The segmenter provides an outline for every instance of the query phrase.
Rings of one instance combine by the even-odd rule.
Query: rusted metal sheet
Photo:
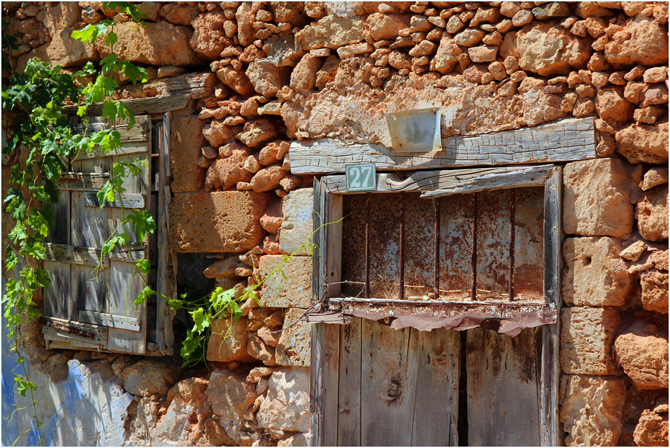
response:
[[[344,197],[344,217],[342,248],[342,295],[354,297],[375,297],[389,299],[460,301],[543,301],[543,189],[538,187],[514,190],[498,190],[465,195],[455,195],[442,202],[439,211],[439,223],[435,223],[436,199],[421,199],[418,193],[364,195],[349,195]],[[514,285],[510,284],[510,268],[514,270]],[[439,295],[434,289],[439,283]],[[369,282],[369,291],[365,286]]]
[[[480,327],[496,330],[500,334],[515,336],[525,328],[557,323],[557,314],[555,305],[524,302],[501,303],[479,302],[445,302],[433,300],[423,301],[344,298],[329,300],[323,311],[307,311],[301,322],[312,323],[325,321],[343,323],[347,320],[347,315],[376,321],[391,318],[390,326],[395,329],[411,327],[424,331],[428,331],[439,328],[465,330]]]

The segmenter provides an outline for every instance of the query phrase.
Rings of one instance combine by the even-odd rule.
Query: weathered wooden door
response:
[[[147,312],[146,303],[137,307],[132,303],[147,284],[147,276],[134,269],[133,260],[148,258],[148,237],[139,242],[130,225],[121,223],[122,217],[133,209],[150,209],[151,141],[151,119],[147,116],[137,116],[135,127],[118,126],[123,145],[118,156],[114,153],[81,154],[69,163],[70,172],[64,174],[58,184],[59,201],[55,208],[56,222],[51,232],[44,267],[49,273],[53,285],[45,293],[45,324],[43,332],[49,348],[75,348],[96,349],[127,353],[142,354],[146,352]],[[128,176],[123,185],[126,190],[124,197],[100,207],[96,194],[113,173],[113,162],[131,162],[140,160],[143,172],[138,176]],[[135,240],[130,251],[116,250],[107,256],[101,256],[101,249],[110,236],[124,231]],[[92,120],[87,129],[96,131],[107,124]],[[75,129],[84,132],[84,127],[75,125]],[[101,269],[93,271],[100,264]]]
[[[323,416],[323,445],[375,446],[390,445],[420,446],[425,445],[457,445],[458,390],[460,367],[460,338],[458,332],[444,329],[423,332],[410,328],[395,330],[381,323],[355,317],[350,324],[330,327],[330,368],[334,368],[323,386],[323,402],[327,410]]]
[[[456,446],[460,444],[474,446],[536,446],[541,444],[540,425],[542,402],[540,382],[541,329],[525,329],[515,338],[479,328],[466,331],[467,342],[461,342],[461,333],[454,330],[437,329],[428,332],[409,328],[395,330],[382,323],[354,317],[349,325],[333,325],[321,324],[315,333],[323,332],[326,339],[321,388],[316,411],[323,413],[316,417],[319,428],[315,445],[364,446]]]

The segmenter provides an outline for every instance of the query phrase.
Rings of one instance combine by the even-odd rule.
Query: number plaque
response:
[[[346,183],[346,190],[349,192],[364,191],[372,191],[376,190],[376,172],[375,165],[370,163],[364,164],[346,165],[345,171]]]

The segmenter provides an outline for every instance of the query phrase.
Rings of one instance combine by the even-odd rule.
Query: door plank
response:
[[[361,446],[410,445],[412,438],[412,421],[411,417],[414,407],[415,393],[411,378],[408,377],[408,364],[411,329],[394,330],[375,321],[363,320],[361,356],[362,360],[361,379]]]
[[[540,445],[538,393],[539,367],[537,332],[537,328],[527,328],[514,338],[480,328],[467,331],[467,391],[468,443],[472,446],[535,446]]]
[[[353,318],[349,325],[339,325],[340,337],[339,382],[337,424],[338,433],[337,438],[337,446],[361,446],[361,396],[363,392],[361,388],[361,343],[362,318]]]
[[[107,349],[119,351],[143,354],[146,347],[145,341],[146,335],[146,305],[136,306],[133,303],[145,286],[144,280],[134,271],[134,264],[117,261],[111,261],[110,272],[110,288],[106,313],[138,319],[140,323],[140,331],[130,331],[118,328],[109,328]]]
[[[166,169],[169,159],[169,133],[167,113],[162,122],[157,123],[157,132],[159,160],[158,177],[158,200],[157,233],[156,237],[157,245],[157,292],[166,297],[176,297],[177,291],[174,272],[171,265],[170,252],[168,212],[169,198],[170,194]],[[158,296],[156,306],[156,338],[158,346],[158,350],[167,354],[172,354],[172,349],[174,337],[172,324],[175,313],[169,309],[166,300]]]
[[[64,319],[74,320],[75,314],[76,301],[70,300],[71,294],[71,283],[70,274],[71,264],[55,262],[44,260],[43,267],[48,273],[51,283],[50,287],[45,289],[44,310],[46,316],[51,316]]]
[[[460,364],[460,336],[458,331],[440,329],[427,332],[411,328],[409,364],[416,366],[416,373],[413,377],[416,389],[415,407],[413,411],[412,446],[456,446],[458,441],[458,411]]]
[[[79,247],[62,244],[45,243],[46,256],[45,260],[56,261],[66,263],[95,267],[99,265],[104,268],[109,267],[109,260],[107,256],[101,256],[101,250],[87,247]]]

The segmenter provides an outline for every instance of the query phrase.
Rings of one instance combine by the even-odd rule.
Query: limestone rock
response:
[[[196,114],[191,116],[179,116],[173,118],[170,133],[170,160],[172,177],[171,188],[173,192],[196,192],[201,190],[204,185],[205,175],[205,171],[196,164],[201,154],[201,148],[207,144],[202,133],[203,123]]]
[[[207,391],[209,397],[212,405],[212,411],[218,415],[227,419],[234,420],[242,420],[244,416],[253,404],[257,396],[255,389],[255,385],[247,382],[244,375],[232,372],[226,370],[216,369],[211,374]]]
[[[643,320],[635,322],[623,331],[616,339],[614,346],[614,353],[617,361],[627,375],[638,389],[642,390],[657,389],[663,389],[668,387],[668,341],[667,336],[660,337],[656,335],[657,331],[656,327]]]
[[[237,70],[230,66],[226,66],[216,72],[217,77],[226,85],[241,95],[250,95],[254,92],[254,88],[246,74],[243,70]]]
[[[243,132],[239,136],[240,141],[251,148],[256,148],[261,146],[265,142],[269,140],[275,139],[278,135],[277,131],[272,123],[266,119],[261,119],[254,121],[250,121],[245,124]]]
[[[269,346],[265,344],[263,340],[253,333],[252,332],[249,336],[247,347],[247,352],[253,357],[257,359],[262,361],[265,365],[272,366],[276,366],[275,355],[275,351],[274,347]]]
[[[263,366],[264,367],[255,367],[252,369],[247,377],[246,381],[250,383],[257,383],[263,378],[268,376],[272,374],[273,370],[271,368]]]
[[[668,183],[668,167],[652,167],[645,173],[643,181],[640,185],[641,191],[647,191],[656,186]]]
[[[216,159],[214,163],[208,168],[205,187],[207,191],[218,189],[229,190],[234,189],[238,182],[247,182],[252,179],[252,174],[244,168],[245,161],[249,155],[247,151],[241,150],[234,150],[231,156],[223,159]]]
[[[312,257],[296,256],[290,261],[284,264],[281,268],[286,278],[282,275],[276,275],[267,278],[262,287],[261,306],[280,307],[293,307],[308,308],[311,300]],[[261,257],[259,269],[264,277],[283,262],[283,256],[276,255]]]
[[[230,143],[233,139],[234,132],[232,127],[225,125],[223,121],[215,120],[202,128],[202,134],[210,145],[214,147],[219,147],[227,143]]]
[[[98,51],[92,43],[85,44],[71,37],[72,28],[65,28],[56,33],[51,35],[52,40],[19,57],[16,67],[16,72],[21,73],[24,71],[28,61],[33,58],[37,58],[52,65],[60,65],[65,68],[82,66],[89,62],[98,62],[100,58]]]
[[[271,190],[276,188],[280,185],[280,181],[288,174],[282,168],[280,164],[269,166],[258,171],[253,177],[250,182],[252,189],[256,192],[262,192]]]
[[[277,233],[280,227],[283,220],[282,205],[282,200],[278,198],[271,201],[264,213],[260,219],[260,224],[268,233],[275,234]]]
[[[64,29],[74,27],[80,20],[82,8],[77,2],[58,2],[53,6],[46,8],[43,21],[42,21],[50,36],[54,36],[59,33]]]
[[[331,15],[322,18],[316,23],[312,23],[304,28],[296,34],[296,38],[304,50],[309,50],[321,48],[327,48],[336,49],[344,45],[361,42],[364,38],[365,22],[357,17],[343,18]]]
[[[368,16],[367,23],[370,30],[372,38],[376,41],[386,40],[384,39],[394,40],[399,34],[400,30],[407,28],[410,28],[410,17],[403,15],[398,15],[394,14],[390,15],[378,13],[375,13]]]
[[[619,253],[619,256],[625,259],[633,262],[637,261],[640,257],[647,249],[647,245],[642,241],[637,241],[626,248]]]
[[[258,329],[257,332],[258,337],[267,345],[271,347],[275,347],[276,348],[279,343],[279,339],[283,330],[278,329],[273,331],[270,327],[264,325]]]
[[[293,90],[298,91],[314,89],[316,85],[316,79],[317,73],[322,66],[322,58],[316,57],[310,54],[306,54],[295,67],[291,74],[290,81],[290,86]]]
[[[284,67],[278,67],[268,58],[263,59],[256,59],[250,63],[246,71],[247,76],[253,86],[255,91],[266,97],[272,97],[285,85],[289,83],[290,75],[290,68]]]
[[[668,446],[668,405],[660,405],[652,410],[644,410],[639,421],[634,431],[634,441],[637,446]]]
[[[635,216],[638,221],[638,228],[642,237],[649,241],[660,241],[668,239],[668,185],[657,187],[645,192],[641,200],[637,202]]]
[[[313,231],[313,188],[305,188],[290,192],[282,201],[282,212],[284,217],[280,233],[280,249],[282,253],[287,254],[307,255],[311,253],[311,249],[309,245],[298,252],[296,252],[306,241],[308,237]]]
[[[286,311],[284,322],[284,326],[276,350],[276,361],[278,365],[309,367],[311,356],[311,326],[302,324],[298,322],[305,311],[301,309],[292,308]]]
[[[586,42],[573,36],[559,25],[555,25],[550,22],[544,22],[539,24],[526,25],[519,31],[507,33],[500,49],[500,54],[503,59],[510,55],[516,57],[522,70],[534,72],[544,76],[559,74],[568,74],[571,69],[584,68],[590,56],[590,52]]]
[[[200,12],[197,8],[187,5],[180,5],[173,8],[165,15],[165,19],[169,22],[174,24],[181,25],[190,26],[192,21],[197,18]]]
[[[615,446],[619,439],[623,423],[622,418],[622,410],[625,400],[626,388],[623,380],[615,377],[571,375],[563,375],[560,382],[560,412],[559,417],[564,429],[568,434],[565,439],[566,446]]]
[[[477,29],[467,29],[462,32],[454,36],[454,42],[461,46],[470,47],[478,44],[482,40],[486,33]]]
[[[454,70],[454,69],[458,63],[458,57],[462,52],[462,51],[451,37],[450,35],[445,33],[442,37],[438,49],[431,62],[430,68],[437,71],[442,74],[447,74]]]
[[[249,322],[246,317],[241,317],[239,321],[231,320],[230,318],[218,319],[213,322],[211,334],[207,349],[207,361],[230,362],[253,362],[255,359],[247,353],[248,334],[245,330]]]
[[[652,126],[646,125],[631,125],[616,133],[616,137],[618,152],[624,156],[631,163],[645,163],[662,164],[668,162],[668,122]]]
[[[208,60],[215,60],[220,58],[220,54],[227,46],[231,46],[233,43],[226,35],[224,31],[223,25],[226,19],[221,9],[199,15],[191,22],[194,29],[193,35],[190,40],[190,44],[194,51],[202,58]]]
[[[294,67],[305,53],[298,42],[296,42],[293,35],[279,34],[281,35],[273,35],[265,41],[262,48],[263,52],[267,54],[267,60],[277,67]]]
[[[625,304],[628,295],[633,287],[633,282],[624,261],[620,259],[619,254],[622,250],[621,242],[608,237],[598,238],[566,238],[563,247],[563,255],[566,262],[566,268],[563,273],[563,297],[566,303],[578,306],[621,306]]]
[[[623,68],[640,64],[647,67],[666,65],[668,58],[668,37],[667,32],[657,21],[650,18],[644,18],[640,20],[631,21],[623,30],[616,33],[611,41],[605,46],[605,56],[608,62],[612,64],[615,69]]]
[[[252,4],[248,2],[242,2],[236,11],[235,16],[237,24],[237,28],[239,43],[241,46],[246,47],[253,43],[255,31],[256,31],[253,27],[254,17],[255,11],[252,11]]]
[[[641,294],[641,300],[644,308],[648,310],[664,314],[668,314],[668,287],[669,285],[667,272],[660,272],[656,270],[650,270],[642,273],[640,277],[642,293]]]
[[[169,389],[174,383],[166,373],[170,367],[167,363],[145,359],[123,369],[121,376],[124,381],[123,388],[131,394],[145,397],[156,394],[166,395]]]
[[[571,374],[600,375],[614,375],[616,366],[612,354],[612,347],[619,322],[619,318],[617,310],[613,308],[602,308],[568,307],[561,311],[560,359],[561,367],[564,373]]]
[[[279,1],[270,3],[277,23],[289,23],[295,27],[300,27],[306,24],[307,20],[306,16],[304,12],[305,5],[301,2]]]
[[[192,49],[189,43],[193,33],[189,27],[178,25],[174,25],[166,21],[156,22],[146,22],[143,26],[131,21],[124,23],[117,23],[114,27],[119,39],[114,46],[114,53],[121,59],[131,62],[159,66],[196,66],[205,64]],[[104,42],[104,36],[99,36],[95,43],[95,47],[103,58],[111,54],[109,48]]]
[[[566,164],[564,171],[564,191],[563,222],[565,233],[589,236],[610,236],[618,238],[622,238],[631,233],[633,224],[633,207],[630,202],[629,197],[631,183],[626,172],[624,163],[617,159],[597,159]]]
[[[541,20],[545,20],[550,18],[559,17],[568,17],[570,14],[570,10],[568,4],[563,2],[552,2],[533,8],[532,12],[536,19]]]
[[[309,370],[301,368],[283,368],[275,370],[269,380],[268,389],[266,398],[262,403],[256,415],[259,427],[283,431],[296,431],[304,433],[309,432],[311,415],[309,411]]]
[[[599,90],[597,94],[596,105],[596,109],[601,119],[611,123],[622,125],[630,121],[633,117],[634,106],[624,98],[622,87],[606,87]]]
[[[196,193],[177,193],[170,205],[171,226],[170,231],[172,247],[179,252],[242,252],[252,249],[261,242],[263,230],[258,221],[265,208],[266,195],[251,192],[226,191],[228,192]]]

